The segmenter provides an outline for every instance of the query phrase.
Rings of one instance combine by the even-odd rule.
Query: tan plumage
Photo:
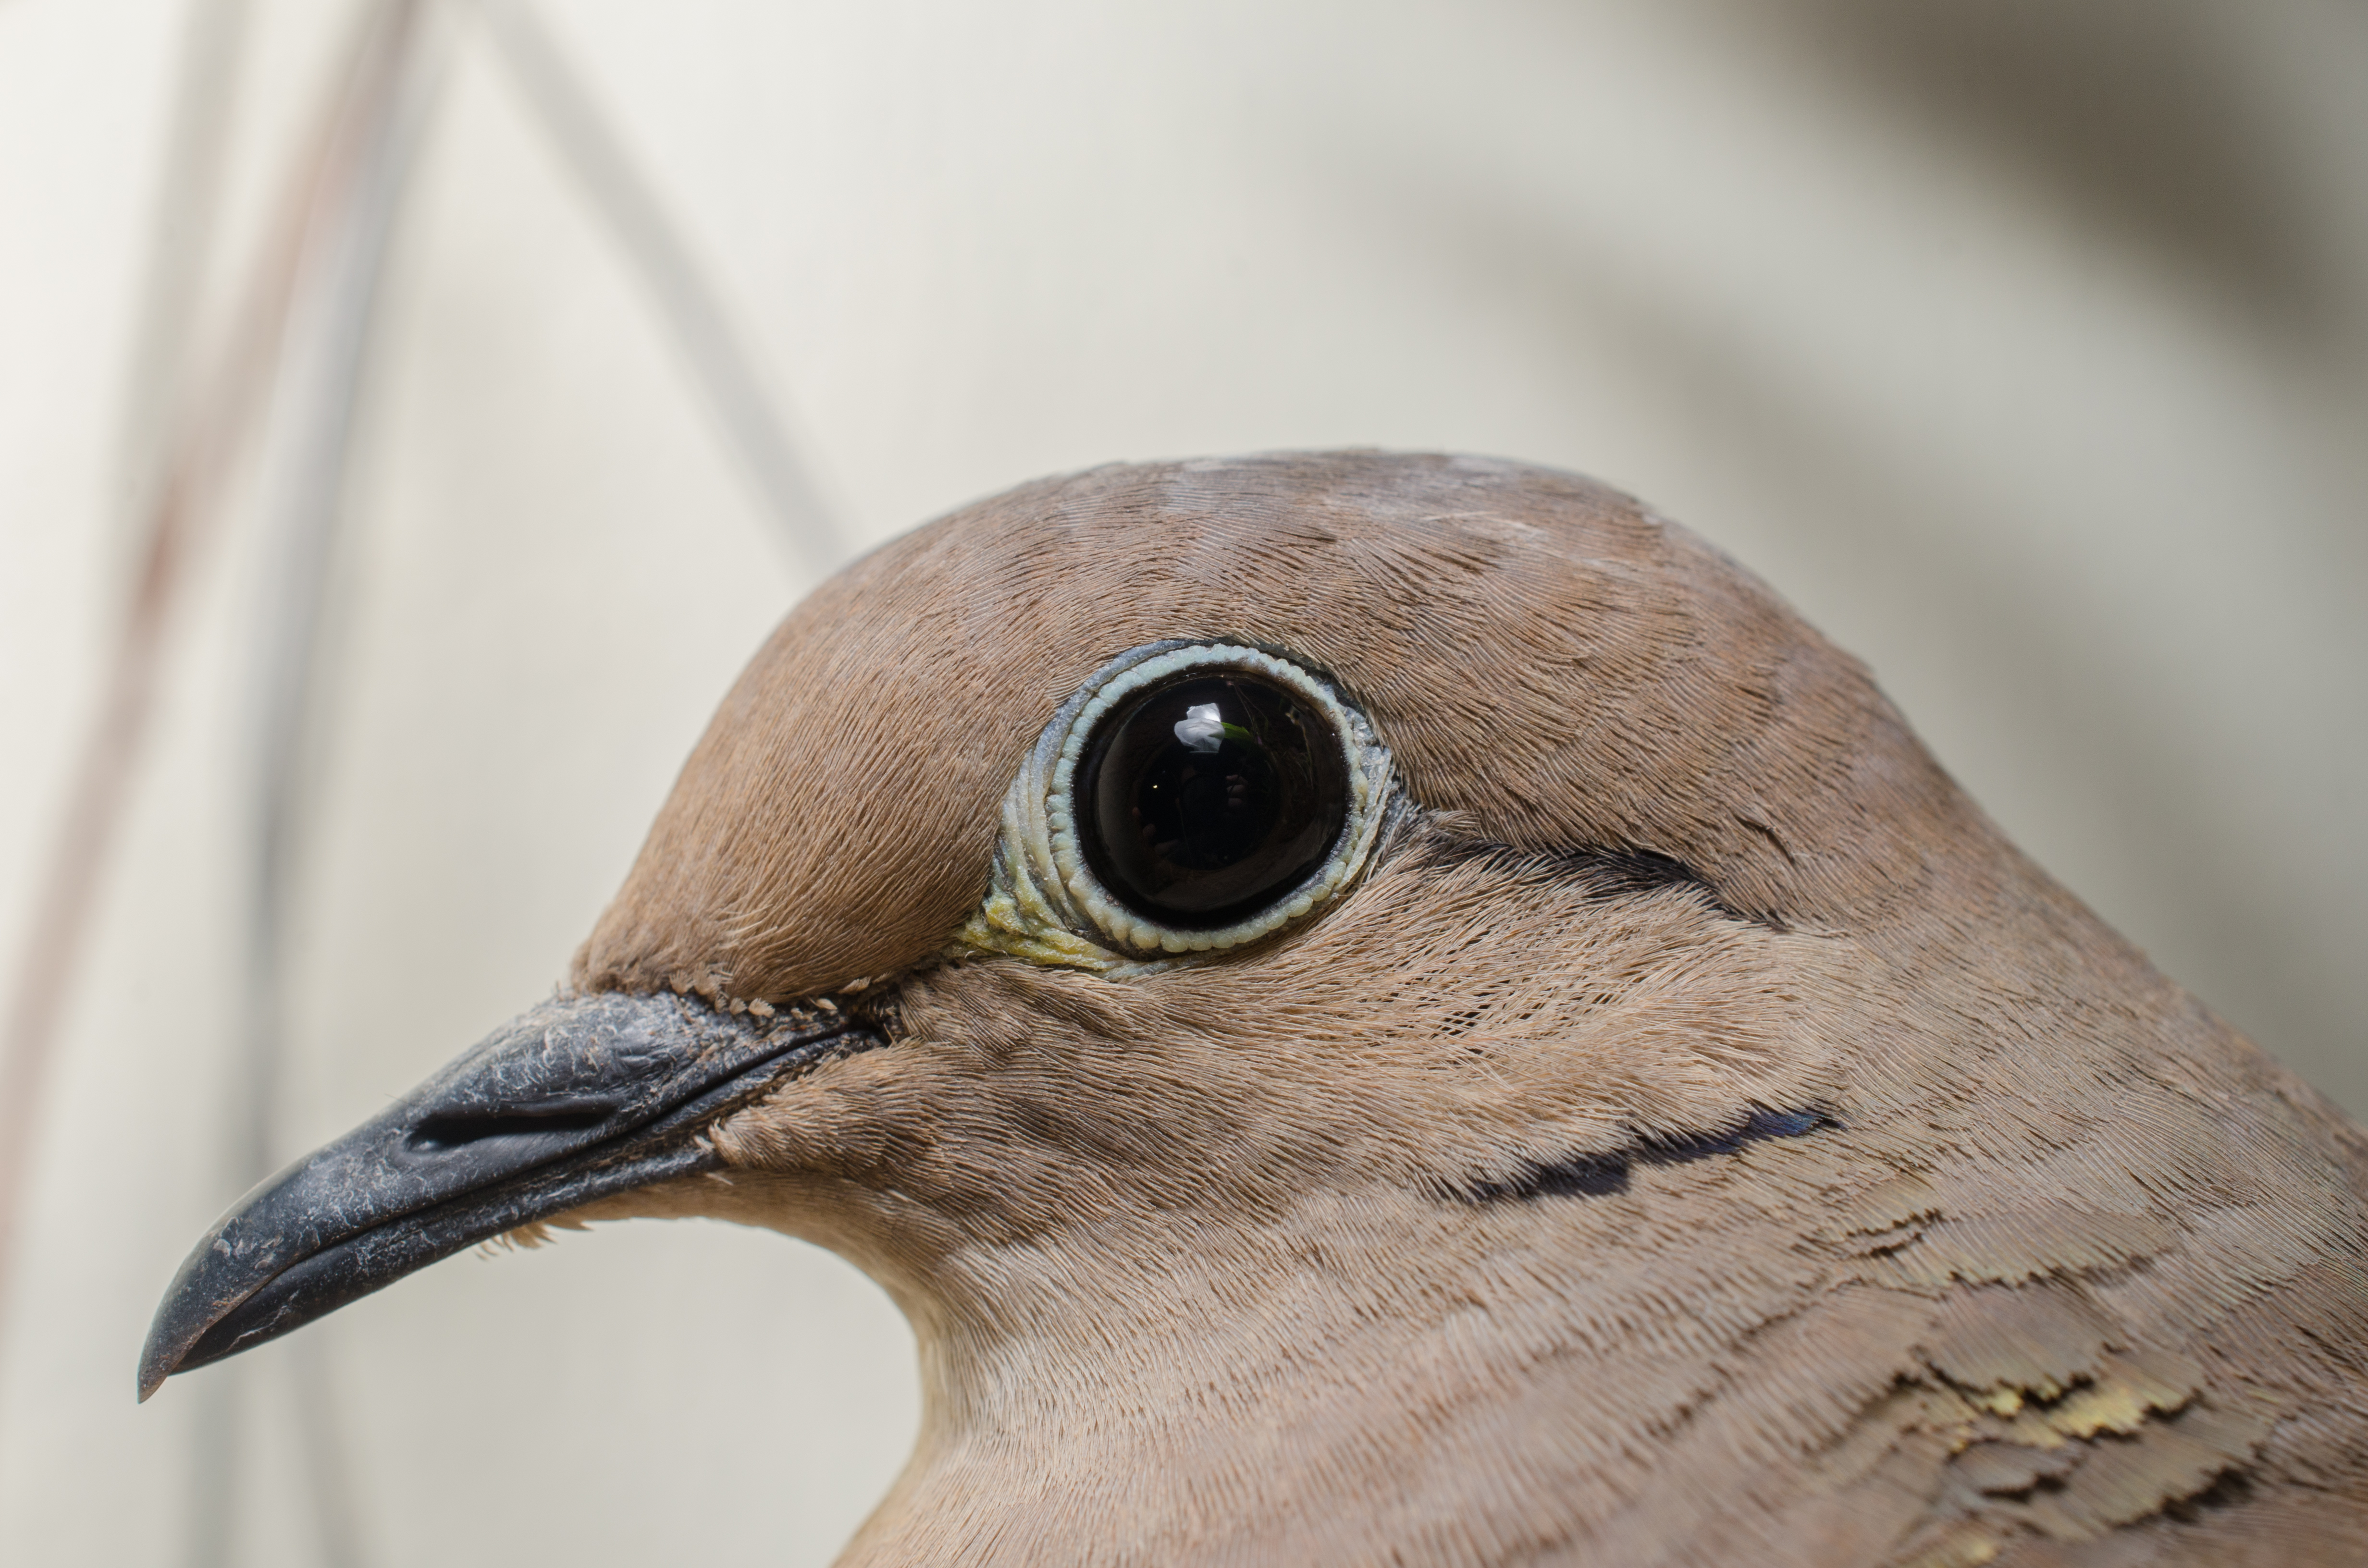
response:
[[[1723,555],[1622,497],[1569,475],[1476,460],[1340,454],[1113,468],[1025,487],[915,532],[852,567],[793,612],[726,700],[575,969],[581,990],[688,993],[725,1012],[828,999],[881,1028],[886,1048],[838,1053],[711,1127],[723,1168],[604,1199],[577,1217],[705,1212],[776,1227],[841,1250],[886,1285],[921,1341],[928,1410],[913,1463],[850,1551],[849,1562],[1909,1564],[2335,1563],[2368,1560],[2368,1142],[2319,1097],[2218,1021],[2017,852],[1927,756],[1862,670]],[[1274,649],[1330,677],[1390,749],[1406,803],[1351,889],[1281,936],[1169,966],[1104,972],[948,947],[987,888],[1005,794],[1052,712],[1114,653],[1166,638]],[[1529,1190],[1549,1168],[1596,1173],[1577,1188]]]

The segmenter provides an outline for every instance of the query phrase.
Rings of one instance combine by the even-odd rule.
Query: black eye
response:
[[[1187,931],[1218,929],[1252,915],[1308,880],[1326,860],[1348,822],[1350,790],[1343,741],[1327,720],[1288,690],[1253,673],[1225,672],[1190,675],[1123,701],[1102,718],[1082,750],[1075,791],[1079,846],[1087,863],[1110,894],[1144,917]]]

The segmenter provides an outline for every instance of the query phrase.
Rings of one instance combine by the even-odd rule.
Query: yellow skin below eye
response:
[[[1103,668],[1052,722],[1007,792],[990,888],[948,947],[949,956],[1003,954],[1042,964],[1111,972],[1236,947],[1274,932],[1320,908],[1360,872],[1377,838],[1391,798],[1391,759],[1364,718],[1299,665],[1255,649],[1215,642],[1128,653]],[[1126,909],[1099,884],[1080,851],[1071,795],[1082,749],[1103,716],[1132,694],[1177,674],[1201,670],[1246,670],[1271,680],[1327,718],[1343,744],[1350,788],[1347,825],[1334,852],[1312,877],[1258,914],[1224,928],[1188,931],[1167,927]],[[1224,733],[1247,739],[1238,726],[1224,725]]]

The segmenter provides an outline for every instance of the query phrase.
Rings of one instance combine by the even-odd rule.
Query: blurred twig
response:
[[[279,350],[325,212],[345,199],[372,128],[392,108],[398,54],[388,47],[392,16],[409,17],[414,0],[373,0],[351,60],[295,159],[218,359],[174,412],[175,427],[142,539],[132,585],[93,722],[75,765],[63,816],[37,893],[0,1045],[0,1312],[9,1303],[38,1114],[60,1026],[150,727],[163,654],[191,570],[217,528],[222,494],[273,383]]]
[[[653,187],[638,169],[582,79],[526,0],[478,0],[477,6],[527,103],[633,264],[729,441],[747,471],[783,544],[820,573],[835,569],[844,558],[842,540],[806,466],[789,437],[789,423],[744,346],[742,335]]]
[[[165,447],[188,389],[188,359],[199,300],[215,248],[212,243],[252,0],[193,0],[185,25],[181,63],[158,190],[147,274],[129,370],[123,435],[125,490],[120,546],[129,551],[134,531],[149,521],[165,461]]]
[[[345,483],[384,266],[437,74],[421,45],[423,0],[378,0],[392,85],[380,111],[364,129],[345,199],[324,218],[316,256],[279,375],[286,392],[275,410],[263,579],[252,665],[247,975],[235,1096],[239,1112],[226,1147],[230,1173],[241,1191],[269,1174],[282,1157],[276,1131],[276,1095],[285,1036],[282,1003],[290,902],[302,819],[303,766],[313,722],[325,598],[344,505]]]
[[[224,1153],[234,1190],[244,1190],[268,1175],[280,1157],[278,1112],[288,1042],[285,1010],[290,903],[303,819],[302,794],[321,654],[324,608],[344,504],[345,480],[384,265],[435,78],[421,42],[428,28],[422,0],[373,0],[361,47],[371,55],[368,111],[357,123],[349,176],[337,201],[320,211],[305,282],[279,364],[263,587],[254,653],[245,983]],[[298,1479],[311,1500],[317,1556],[324,1568],[352,1568],[367,1558],[355,1484],[323,1342],[309,1336],[277,1366],[290,1386],[304,1462]],[[256,1392],[256,1367],[218,1373],[199,1413],[192,1517],[184,1545],[190,1568],[222,1568],[233,1562],[244,1435],[241,1412]]]

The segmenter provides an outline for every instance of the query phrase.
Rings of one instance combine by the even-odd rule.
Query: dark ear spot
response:
[[[1435,865],[1452,866],[1478,862],[1505,871],[1565,879],[1583,884],[1591,895],[1607,899],[1647,894],[1668,888],[1691,889],[1723,917],[1782,931],[1786,927],[1772,917],[1746,913],[1725,898],[1719,888],[1698,869],[1681,859],[1649,849],[1586,847],[1548,851],[1528,850],[1497,842],[1441,837],[1428,850]]]
[[[1592,1197],[1625,1192],[1630,1183],[1630,1158],[1622,1153],[1575,1156],[1549,1165],[1532,1166],[1508,1181],[1477,1181],[1453,1194],[1463,1201],[1475,1205],[1508,1200],[1520,1201],[1550,1197]]]
[[[1770,1110],[1756,1107],[1744,1119],[1724,1130],[1678,1135],[1646,1134],[1610,1152],[1577,1153],[1551,1163],[1531,1165],[1511,1177],[1474,1179],[1448,1188],[1444,1196],[1473,1205],[1560,1197],[1597,1197],[1626,1191],[1634,1165],[1678,1165],[1734,1153],[1751,1142],[1769,1139],[1798,1137],[1838,1127],[1839,1123],[1823,1111],[1813,1109]]]

